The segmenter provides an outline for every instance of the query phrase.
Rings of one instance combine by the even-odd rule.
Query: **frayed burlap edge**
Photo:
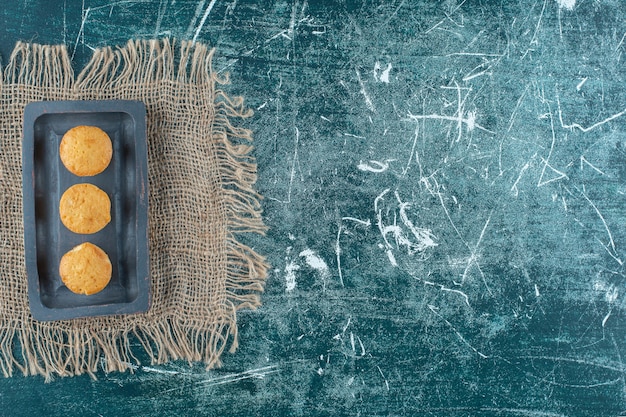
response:
[[[227,347],[233,353],[238,345],[237,311],[244,308],[253,309],[259,306],[268,266],[263,257],[237,239],[238,234],[247,232],[264,233],[266,229],[261,218],[260,197],[253,187],[256,180],[256,165],[251,153],[251,131],[232,125],[231,120],[250,116],[251,112],[245,109],[242,98],[231,98],[216,86],[228,83],[227,76],[220,77],[212,70],[211,63],[215,50],[198,43],[165,40],[129,41],[126,46],[116,49],[108,47],[95,50],[92,59],[78,76],[74,77],[66,47],[21,43],[17,44],[0,79],[0,95],[5,85],[14,84],[39,87],[43,100],[76,99],[99,99],[100,92],[134,82],[138,84],[156,80],[205,85],[215,102],[211,136],[216,145],[222,194],[220,203],[224,209],[226,226],[225,235],[227,249],[225,279],[225,296],[216,317],[209,321],[184,319],[170,315],[155,318],[149,314],[96,319],[78,319],[51,324],[33,320],[28,311],[12,317],[0,317],[0,369],[7,378],[17,369],[26,375],[41,375],[48,381],[57,376],[71,376],[86,373],[94,377],[99,368],[107,372],[133,370],[138,362],[131,341],[138,340],[154,364],[177,360],[205,363],[208,368],[220,366],[220,357]],[[19,265],[15,270],[21,273],[25,287],[25,265]],[[23,242],[13,242],[13,246],[24,252]],[[47,97],[45,87],[57,92]],[[21,205],[21,194],[12,203]],[[10,139],[21,142],[21,136]],[[21,217],[17,223],[24,225]]]

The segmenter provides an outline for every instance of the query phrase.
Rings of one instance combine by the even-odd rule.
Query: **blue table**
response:
[[[482,1],[314,1],[188,0],[137,1],[67,0],[53,4],[34,0],[8,3],[1,8],[0,51],[5,63],[16,40],[67,44],[78,71],[96,47],[125,43],[128,38],[171,37],[205,42],[218,48],[214,68],[231,74],[230,94],[244,96],[256,115],[244,126],[253,129],[267,236],[247,236],[245,242],[267,257],[272,266],[260,310],[240,314],[240,349],[225,356],[223,368],[206,372],[203,366],[176,362],[156,367],[141,362],[132,373],[61,379],[45,385],[40,377],[0,379],[0,416],[101,416],[214,416],[339,415],[362,416],[617,416],[626,414],[625,340],[626,272],[626,11],[620,1],[539,0],[534,2]]]

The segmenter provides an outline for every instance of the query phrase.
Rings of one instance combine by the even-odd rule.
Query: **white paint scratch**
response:
[[[161,0],[160,2],[154,34],[153,36],[156,38],[160,35],[159,34],[163,18],[167,10],[168,5],[168,1]]]
[[[391,63],[388,63],[386,68],[383,71],[380,62],[377,61],[375,64],[374,71],[374,78],[376,81],[388,84],[390,83],[390,78],[389,80],[391,69],[393,68]]]
[[[63,9],[63,44],[67,45],[66,36],[67,38],[67,3],[66,5],[67,0],[64,0]]]
[[[394,254],[391,247],[383,245],[384,244],[380,244],[377,246],[381,249],[385,250],[385,253],[391,265],[398,268],[398,264]]]
[[[306,249],[300,252],[299,256],[304,258],[308,266],[319,272],[322,276],[326,277],[329,276],[329,268],[326,262],[311,249]]]
[[[465,124],[468,131],[471,131],[477,128],[488,133],[495,135],[495,132],[487,129],[476,123],[476,112],[467,112],[466,117],[460,116],[450,116],[434,114],[420,115],[408,114],[409,119],[415,120],[428,119],[436,120],[451,121],[456,122],[461,125]]]
[[[602,242],[598,239],[607,252],[616,260],[620,266],[623,265],[623,261],[618,257],[612,233],[604,217],[596,205],[591,200],[584,191],[580,191],[582,195],[595,211],[602,223],[607,233],[609,241],[609,247]]]
[[[471,253],[467,260],[466,266],[462,276],[462,282],[465,282],[469,272],[473,265],[477,268],[481,276],[484,285],[487,291],[490,295],[494,295],[491,290],[486,281],[486,279],[479,262],[480,258],[480,253],[477,252],[483,239],[487,228],[490,222],[493,212],[492,211],[486,221],[482,229],[479,237],[473,250],[467,245]]]
[[[366,352],[364,345],[362,341],[358,335],[356,337],[359,343],[360,349],[360,356],[363,357],[365,356]],[[352,336],[352,333],[351,334]]]
[[[416,227],[408,217],[406,210],[410,208],[411,204],[402,201],[397,191],[393,192],[399,204],[399,211],[400,217],[405,226],[409,229],[417,241],[417,244],[409,246],[409,248],[415,246],[416,251],[421,251],[438,245],[434,241],[434,236],[430,230],[428,229]]]
[[[306,249],[299,254],[300,257],[304,257],[307,264],[314,269],[318,270],[320,272],[325,273],[328,271],[328,267],[325,261],[317,255],[316,255],[314,251],[310,249]]]
[[[446,287],[444,285],[430,281],[423,281],[425,285],[431,285],[429,286],[439,287],[440,290],[446,292],[454,293],[458,294],[463,297],[465,303],[468,307],[472,307],[471,306],[469,302],[469,298],[467,294],[459,290],[454,289]]]
[[[345,136],[352,137],[358,139],[367,139],[367,138],[363,136],[357,135],[350,133],[345,133],[344,131],[343,135]]]
[[[407,163],[402,174],[404,177],[407,173],[412,162],[414,154],[417,163],[419,167],[420,175],[423,178],[423,171],[420,160],[419,154],[417,151],[417,143],[419,136],[419,123],[416,123],[416,126],[414,134],[413,141],[411,149]]]
[[[349,317],[346,323],[342,329],[342,331],[345,335],[345,333],[351,324],[351,320],[352,316],[349,316]]]
[[[594,282],[594,290],[596,291],[603,292],[605,300],[608,304],[612,304],[618,299],[619,293],[618,289],[614,285],[605,283],[601,281]]]
[[[350,221],[369,227],[371,226],[371,222],[369,218],[365,221],[357,218],[346,216],[348,217],[342,217],[342,220]]]
[[[518,109],[519,111],[520,106],[524,99],[530,87],[530,84],[527,84],[524,90],[518,99],[509,119],[509,124],[506,132],[510,132],[511,130],[517,115]]]
[[[581,155],[580,160],[580,168],[582,172],[584,165],[585,164],[592,168],[593,170],[602,175],[606,175],[604,172],[588,161],[584,156],[585,155]]]
[[[518,185],[525,172],[530,166],[530,162],[526,162],[522,168],[521,169],[516,180],[512,186],[510,190],[516,198],[519,194],[519,192]],[[530,159],[534,159],[535,156],[536,158],[536,153],[535,155]]]
[[[356,349],[355,338],[353,332],[350,332],[350,340],[351,348],[353,353],[356,354]]]
[[[142,370],[146,372],[148,372],[160,374],[175,375],[180,373],[178,371],[168,370],[150,367],[146,366],[142,366],[141,369]]]
[[[560,104],[559,98],[557,96],[558,111],[560,123],[562,128],[571,130],[578,129],[584,133],[586,133],[620,117],[626,115],[626,108],[623,110],[608,117],[607,118],[588,127],[585,127],[577,123],[565,124],[563,120]]]
[[[381,376],[382,377],[386,387],[386,388],[388,392],[390,390],[389,386],[389,382],[387,380],[380,367],[378,365],[376,366]]]
[[[437,312],[438,308],[432,305],[428,305],[428,308],[438,317],[442,320],[450,327],[460,340],[480,357],[483,359],[488,359],[489,357],[478,350],[473,346],[469,342],[451,323],[440,314]]]
[[[185,34],[185,38],[187,39],[191,38],[193,31],[196,26],[196,22],[197,20],[200,16],[204,7],[206,0],[202,0],[198,2],[194,15],[188,26],[187,30]]]
[[[556,0],[557,3],[560,9],[564,9],[570,11],[572,11],[574,8],[576,4],[576,0]]]
[[[625,32],[617,46],[616,45],[615,51],[619,50],[622,45],[623,45],[624,41],[626,38],[626,32]]]
[[[605,327],[612,313],[614,304],[617,300],[619,296],[619,291],[617,287],[611,284],[607,284],[600,281],[594,282],[594,290],[604,292],[604,296],[605,300],[609,305],[609,310],[601,322],[601,326]]]
[[[294,152],[291,166],[289,184],[288,186],[287,199],[284,203],[291,203],[291,199],[293,184],[295,178],[296,170],[296,166],[299,165],[299,160],[298,149],[300,137],[299,129],[295,126],[295,135]]]
[[[549,162],[555,147],[556,139],[552,114],[550,111],[549,115],[551,128],[551,137],[552,135],[551,146],[547,157],[545,160],[542,158],[544,165],[538,182],[536,187],[541,187],[553,182],[564,178],[568,179],[567,175],[561,171],[553,167]],[[557,175],[550,176],[549,179],[544,179],[546,172],[546,168],[550,168],[550,172]]]
[[[538,45],[539,43],[538,38],[538,34],[543,18],[545,10],[547,4],[547,0],[544,0],[543,4],[534,33],[530,43],[530,45]],[[530,49],[526,51],[528,52]],[[525,53],[524,56],[526,55]]]
[[[417,253],[422,253],[429,248],[439,245],[435,242],[435,237],[431,230],[415,226],[406,211],[411,208],[411,204],[402,201],[397,191],[393,191],[399,207],[393,210],[393,222],[387,225],[383,219],[383,210],[379,206],[384,200],[386,194],[391,190],[386,188],[382,193],[377,196],[374,201],[374,209],[377,219],[377,225],[383,239],[385,245],[378,245],[385,251],[390,263],[394,266],[398,265],[393,251],[394,247],[398,249],[403,246],[407,251],[407,255],[413,255]],[[395,247],[390,241],[388,235],[392,236]],[[398,224],[398,214],[402,223]],[[405,227],[410,232],[406,234]]]
[[[196,29],[192,42],[193,43],[195,44],[198,37],[210,13],[215,4],[216,4],[217,0],[212,0],[207,7],[201,20],[200,23]]]
[[[285,292],[292,292],[296,287],[296,273],[300,268],[300,266],[292,260],[286,265],[285,270]]]
[[[388,83],[390,82],[389,78],[391,69],[393,68],[391,63],[389,63],[387,67],[381,74],[380,78],[379,78],[381,82],[389,84]]]
[[[108,8],[113,9],[113,7],[123,5],[130,5],[140,3],[149,3],[152,1],[150,0],[119,0],[121,1],[116,1],[107,3],[99,6],[95,6],[91,7],[92,12],[93,11]],[[109,16],[110,17],[111,16],[111,12],[110,11]],[[84,0],[83,2],[83,7],[84,5]]]
[[[365,100],[365,103],[368,109],[373,112],[377,112],[370,97],[368,93],[365,88],[365,86],[361,77],[360,71],[356,68],[357,79],[361,88],[360,92],[363,96]]]
[[[611,309],[607,314],[602,321],[602,327],[605,327],[606,324],[611,315],[612,311]]]
[[[197,383],[207,386],[221,385],[235,382],[248,379],[264,379],[268,375],[275,373],[280,372],[277,365],[272,365],[264,367],[245,371],[240,373],[236,373],[220,377],[213,378],[203,381]]]
[[[84,29],[86,21],[91,10],[90,8],[87,8],[84,13],[82,17],[81,24],[75,43],[71,58],[71,60],[74,60],[74,58],[79,41],[84,32]]]
[[[362,160],[357,166],[357,168],[362,171],[370,172],[375,173],[381,173],[385,171],[389,168],[389,162],[392,160],[387,160],[383,162],[376,161],[374,160],[370,160],[369,163],[364,163]]]

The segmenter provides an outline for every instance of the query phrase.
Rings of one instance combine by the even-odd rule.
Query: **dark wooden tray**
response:
[[[30,310],[36,320],[57,320],[91,316],[138,313],[147,311],[150,303],[150,283],[147,223],[148,193],[145,105],[138,101],[47,101],[27,104],[24,112],[23,165],[23,198],[25,234],[24,238]],[[66,130],[78,125],[91,125],[100,127],[110,136],[113,146],[113,156],[110,164],[104,172],[92,177],[78,177],[69,172],[59,158],[59,144]],[[102,230],[92,235],[80,235],[71,232],[60,222],[59,203],[62,193],[72,185],[85,182],[94,184],[106,192],[111,200],[111,222]],[[89,296],[74,294],[63,285],[58,270],[61,257],[73,247],[87,241],[100,247],[109,255],[112,265],[112,278],[107,287],[99,293]]]

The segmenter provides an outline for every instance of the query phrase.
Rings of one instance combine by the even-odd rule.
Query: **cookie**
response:
[[[61,259],[59,267],[59,271],[62,281],[69,290],[77,294],[91,295],[100,292],[107,286],[110,281],[112,273],[112,266],[108,255],[100,248],[93,244],[86,242],[75,247],[65,254]]]
[[[105,170],[111,161],[112,155],[112,144],[108,134],[98,127],[81,125],[68,130],[64,135],[61,141],[59,150],[61,159],[64,165],[69,171],[78,176],[93,176],[98,174]]]
[[[90,234],[98,232],[106,226],[111,220],[111,203],[107,194],[96,186],[88,183],[73,185],[64,192],[60,200],[59,212],[62,223],[72,232],[80,234]]]

